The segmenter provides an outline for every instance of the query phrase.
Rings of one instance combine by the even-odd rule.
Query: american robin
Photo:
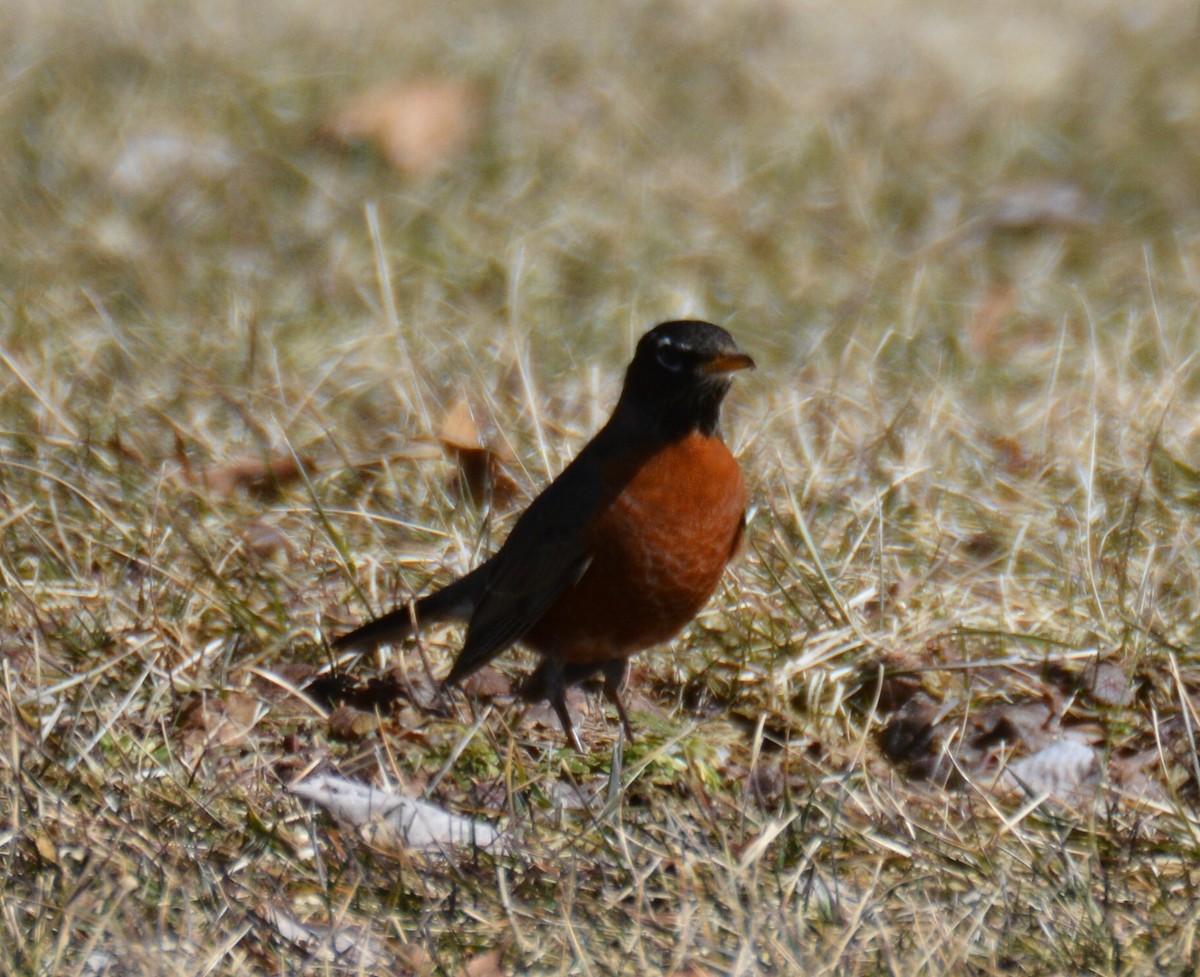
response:
[[[735,371],[755,366],[724,328],[701,321],[671,321],[656,326],[640,339],[612,417],[565,469],[526,509],[497,553],[467,575],[334,641],[338,649],[364,649],[405,638],[416,624],[450,620],[467,622],[465,642],[443,685],[459,683],[518,641],[542,655],[542,662],[521,688],[527,700],[548,699],[574,749],[583,751],[565,702],[565,689],[598,673],[628,735],[632,730],[621,696],[631,654],[676,636],[711,597],[729,560],[738,550],[745,523],[746,493],[739,467],[719,434],[719,412]]]

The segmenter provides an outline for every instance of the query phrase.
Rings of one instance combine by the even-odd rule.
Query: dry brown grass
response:
[[[0,973],[454,972],[500,947],[506,973],[1191,974],[1198,958],[1196,700],[1200,596],[1197,310],[1200,296],[1200,15],[1185,2],[961,5],[938,2],[513,4],[111,3],[96,7],[13,0],[6,15],[0,91],[0,861]],[[731,583],[681,642],[643,657],[634,705],[640,739],[614,768],[612,719],[590,704],[585,758],[560,752],[558,731],[501,699],[429,708],[419,653],[399,654],[413,691],[373,732],[338,740],[320,711],[266,676],[285,663],[328,664],[322,637],[446,578],[491,548],[513,518],[461,505],[430,437],[464,394],[492,424],[523,492],[535,493],[607,413],[635,337],[655,320],[685,313],[725,323],[762,366],[731,400],[727,423],[755,495],[748,551]],[[328,107],[379,82],[467,78],[482,95],[483,123],[471,150],[425,179],[394,173],[382,158],[311,139]],[[377,852],[287,794],[287,784],[314,768],[398,784],[508,829],[513,849],[441,859]],[[1006,790],[1001,770],[1065,730],[1094,746],[1101,778],[1058,800]],[[311,958],[278,934],[277,912],[338,932],[374,957]],[[1099,658],[1130,683],[1114,697],[1092,693],[1084,670]],[[436,631],[424,649],[437,671],[450,659],[457,635]],[[262,460],[281,464],[282,487],[247,475]]]

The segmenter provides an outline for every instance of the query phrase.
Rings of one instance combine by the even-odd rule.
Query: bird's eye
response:
[[[656,352],[657,359],[660,365],[671,372],[680,372],[684,367],[684,361],[679,350],[668,345],[664,345],[659,347]]]

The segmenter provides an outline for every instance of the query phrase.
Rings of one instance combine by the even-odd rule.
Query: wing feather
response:
[[[446,681],[453,684],[476,671],[528,633],[560,596],[580,579],[593,558],[585,542],[585,528],[610,491],[602,482],[602,463],[607,439],[598,436],[523,513],[502,547],[487,563],[482,593],[469,622],[465,643]]]

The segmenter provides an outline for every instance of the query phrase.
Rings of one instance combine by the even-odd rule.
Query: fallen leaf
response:
[[[480,431],[467,400],[458,400],[442,419],[437,436],[444,448],[474,450],[483,447]]]
[[[1027,453],[1024,448],[1016,439],[1005,436],[999,436],[992,439],[991,443],[998,464],[1006,472],[1013,475],[1028,475],[1039,471],[1042,466],[1038,459]]]
[[[513,688],[512,679],[495,668],[488,666],[470,675],[459,684],[462,689],[471,699],[491,699],[506,696],[512,694]]]
[[[1081,805],[1093,799],[1099,786],[1100,770],[1099,754],[1092,746],[1069,737],[1063,737],[1031,755],[1011,763],[1003,772],[999,781],[1000,789],[1010,791],[1022,791],[1031,796],[1046,795],[1059,803],[1073,807]]]
[[[243,548],[250,555],[262,560],[285,564],[295,556],[295,548],[290,539],[276,527],[257,519],[249,522],[243,526],[239,534]]]
[[[240,490],[261,497],[272,496],[290,484],[300,479],[305,472],[313,473],[314,467],[310,459],[297,459],[291,455],[269,460],[253,457],[240,458],[223,465],[212,466],[195,474],[194,483],[208,491],[223,495],[231,495]]]
[[[427,178],[447,168],[466,152],[474,140],[481,123],[481,97],[475,86],[463,81],[430,79],[378,87],[347,100],[330,112],[318,129],[318,136],[346,146],[368,143],[375,145],[394,168],[410,177]]]
[[[975,560],[986,563],[1000,555],[1002,551],[1002,542],[996,534],[988,530],[984,530],[972,534],[961,539],[959,545],[965,554]]]
[[[1157,749],[1150,748],[1133,754],[1111,758],[1109,766],[1109,775],[1112,785],[1119,790],[1122,795],[1135,801],[1168,802],[1168,796],[1161,784],[1151,778],[1148,771],[1157,767],[1161,761],[1161,755]]]
[[[449,411],[439,427],[437,438],[446,454],[457,462],[458,468],[451,486],[460,496],[477,505],[489,502],[501,509],[511,503],[517,491],[517,483],[507,474],[505,463],[508,459],[503,450],[485,443],[469,405],[465,400],[460,400]]]
[[[386,850],[415,849],[436,850],[459,845],[488,848],[499,840],[500,832],[490,824],[453,814],[431,803],[331,775],[320,775],[290,787],[294,793],[321,806],[333,816],[358,828],[367,843]]]
[[[376,713],[368,712],[346,705],[332,711],[327,720],[330,735],[336,739],[349,742],[358,740],[370,735],[379,729],[380,723]]]
[[[239,692],[227,691],[219,695],[207,694],[195,694],[186,701],[179,713],[177,726],[183,732],[185,741],[189,747],[203,745],[214,741],[223,746],[232,746],[242,743],[264,713],[257,699]]]
[[[220,701],[226,717],[232,722],[243,727],[248,730],[256,723],[259,717],[259,702],[251,696],[235,691],[225,691],[220,696]]]
[[[1125,670],[1110,662],[1093,661],[1085,668],[1082,678],[1082,688],[1099,704],[1115,707],[1128,705],[1132,699],[1132,692]]]
[[[397,951],[406,970],[404,971],[405,977],[428,977],[436,972],[436,961],[428,951],[419,945],[409,943],[399,947]]]
[[[973,750],[990,751],[1000,747],[1010,750],[1020,747],[1029,750],[1039,750],[1059,737],[1059,714],[1052,702],[1023,700],[1018,702],[999,703],[972,715],[969,742]]]
[[[534,727],[549,731],[552,738],[556,739],[562,736],[562,726],[553,708],[544,699],[528,703],[524,715],[524,722]],[[584,715],[583,710],[586,704],[586,693],[578,687],[573,687],[566,690],[563,699],[573,724],[577,727],[583,723]]]
[[[501,966],[501,961],[506,948],[501,946],[476,956],[467,962],[460,972],[460,977],[506,977],[506,973]]]

